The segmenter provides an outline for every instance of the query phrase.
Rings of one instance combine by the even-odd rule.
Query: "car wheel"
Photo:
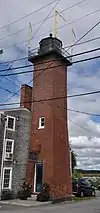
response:
[[[84,196],[84,192],[82,190],[80,193],[80,197],[83,198]]]
[[[93,189],[92,194],[92,196],[96,197],[95,196],[95,191]]]

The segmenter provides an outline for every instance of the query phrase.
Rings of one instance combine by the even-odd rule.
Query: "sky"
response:
[[[91,28],[100,20],[100,0],[93,1],[95,0],[60,0],[58,4],[57,1],[49,0],[40,0],[36,1],[30,0],[12,0],[3,0],[0,6],[0,48],[4,51],[2,55],[0,55],[0,70],[2,70],[11,67],[21,66],[25,65],[30,64],[27,60],[19,61],[11,63],[3,63],[6,61],[10,61],[28,56],[28,47],[27,43],[28,39],[28,28],[29,22],[31,22],[32,28],[32,32],[31,49],[37,48],[39,42],[43,37],[47,37],[51,31],[54,35],[54,17],[53,17],[55,8],[63,17],[65,21],[60,17],[57,17],[57,37],[63,41],[63,47],[66,47],[72,44],[72,29],[73,27],[76,36],[75,41],[76,41],[80,38]],[[77,156],[77,164],[78,168],[87,169],[100,169],[100,117],[79,113],[68,111],[68,116],[69,134],[69,138],[71,146]],[[82,63],[74,64],[70,67],[69,66],[67,72],[68,74],[68,95],[81,93],[94,91],[100,89],[100,59],[96,59],[94,60]],[[32,72],[27,74],[19,75],[14,76],[0,77],[0,103],[5,103],[18,102],[19,100],[20,88],[21,84],[27,83],[32,80]],[[85,96],[74,98],[68,98],[68,107],[69,109],[98,114],[100,113],[100,94],[96,94],[94,95]],[[73,52],[76,53],[89,50],[94,48],[98,48],[100,44],[100,39],[83,44],[75,46]],[[100,25],[99,25],[80,41],[81,42],[97,37],[99,37]],[[97,52],[91,53],[76,57],[73,58],[73,61],[95,56],[100,55],[99,51]],[[11,91],[12,94],[4,90],[4,88]],[[13,71],[7,71],[7,74],[16,71],[12,70]],[[41,27],[42,20],[45,20]],[[33,68],[28,68],[25,70],[30,70]],[[4,75],[6,72],[2,72]],[[16,92],[16,95],[12,95]],[[22,71],[21,69],[17,71]],[[68,51],[71,53],[71,50]],[[69,9],[69,7],[73,7]],[[50,4],[47,6],[45,5]],[[14,96],[11,98],[9,97]]]

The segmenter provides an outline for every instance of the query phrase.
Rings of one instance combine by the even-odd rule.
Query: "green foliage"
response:
[[[71,151],[71,161],[72,171],[72,175],[74,173],[74,169],[77,165],[76,155],[75,155],[74,151]]]
[[[37,196],[37,199],[36,200],[41,202],[45,202],[50,200],[50,187],[48,183],[43,183],[41,191]]]
[[[13,198],[13,192],[10,190],[3,190],[1,196],[1,200],[9,200]]]
[[[72,179],[77,179],[75,178],[79,179],[83,177],[82,173],[80,171],[74,170],[72,177]]]
[[[93,183],[94,187],[96,187],[99,191],[100,189],[100,178],[96,178],[95,182],[93,179]]]
[[[25,180],[21,187],[21,189],[18,193],[18,198],[24,200],[25,200],[29,197],[31,197],[31,188],[32,188],[30,184],[25,182]]]

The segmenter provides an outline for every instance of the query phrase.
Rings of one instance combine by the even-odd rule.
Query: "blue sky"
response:
[[[45,19],[48,14],[52,9],[56,2],[35,13],[32,12],[47,4],[51,2],[51,0],[45,0],[41,1],[39,0],[33,4],[33,0],[19,0],[15,1],[9,0],[3,0],[1,4],[0,11],[0,48],[4,48],[4,53],[0,57],[0,63],[5,61],[14,60],[19,58],[26,57],[28,52],[27,44],[28,34],[28,25],[30,21],[33,26],[32,29],[32,36],[41,24],[35,24]],[[94,25],[99,21],[100,16],[100,12],[93,12],[100,9],[100,0],[86,0],[83,1],[79,0],[72,0],[68,1],[62,0],[56,5],[56,10],[60,11],[65,9],[62,14],[66,21],[65,23],[59,16],[57,19],[57,27],[59,28],[57,31],[58,38],[62,40],[65,47],[72,44],[72,29],[73,27],[76,35],[76,40],[82,36]],[[74,124],[69,121],[69,134],[72,142],[72,146],[76,154],[77,154],[78,164],[79,167],[88,168],[94,168],[100,169],[100,159],[98,153],[97,153],[100,149],[100,143],[99,139],[100,135],[100,118],[90,116],[76,113],[68,112],[69,119],[71,119],[81,126],[85,127],[90,130],[90,132],[83,129]],[[88,92],[100,89],[100,59],[84,63],[76,64],[69,68],[68,69],[68,94],[72,94],[84,92]],[[94,113],[100,113],[100,94],[84,97],[68,99],[68,108],[73,109]],[[13,76],[8,76],[10,81],[5,78],[0,77],[0,86],[10,90],[13,94],[20,89],[21,84],[28,83],[32,78],[32,73],[28,74]],[[46,20],[43,26],[39,30],[31,42],[31,47],[32,49],[37,47],[40,40],[44,37],[48,36],[50,32],[54,33],[54,17]],[[74,53],[76,53],[99,47],[100,43],[99,39],[92,42],[77,46],[74,49]],[[100,25],[89,34],[81,41],[84,41],[94,38],[99,36]],[[0,89],[0,103],[2,103],[12,95]],[[100,51],[75,58],[72,60],[84,59],[82,58],[95,56],[100,54]],[[30,64],[27,60],[12,63],[12,67],[25,65]],[[16,95],[8,101],[10,103],[19,101],[19,96]],[[81,1],[81,3],[69,10],[66,10],[69,7]],[[9,64],[0,65],[0,70],[7,68]],[[25,15],[31,13],[33,13],[28,17],[21,19]],[[82,141],[83,147],[79,148],[80,140]],[[7,24],[13,22],[18,19],[21,20],[9,25]],[[50,16],[55,15],[53,10]],[[33,69],[31,68],[27,68],[23,71]],[[19,86],[15,86],[14,83],[18,85]],[[90,146],[85,147],[86,144]],[[22,71],[21,69],[16,71]],[[92,13],[92,15],[87,15]],[[12,72],[17,72],[13,70]]]

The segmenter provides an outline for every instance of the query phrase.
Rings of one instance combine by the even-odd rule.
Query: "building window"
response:
[[[7,129],[11,131],[15,131],[15,117],[7,116]]]
[[[13,155],[14,144],[14,140],[6,139],[6,141],[5,146],[6,144],[5,149],[5,160],[7,160],[10,159],[8,160],[12,159]]]
[[[8,167],[7,167],[3,169],[3,189],[11,189],[12,173],[12,168]]]
[[[45,118],[44,117],[40,117],[39,120],[39,125],[38,129],[41,129],[45,127]]]

